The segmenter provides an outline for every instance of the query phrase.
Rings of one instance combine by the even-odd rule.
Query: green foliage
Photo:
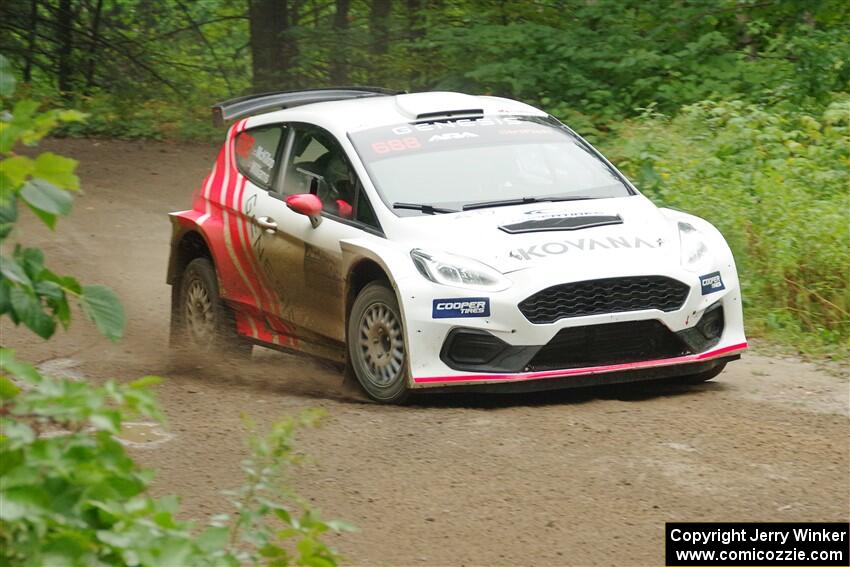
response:
[[[735,253],[742,287],[749,333],[777,335],[805,350],[817,350],[828,344],[841,351],[850,336],[850,266],[848,262],[850,194],[850,96],[836,98],[819,114],[792,112],[735,101],[698,103],[684,108],[673,119],[649,111],[642,118],[623,123],[601,143],[607,154],[634,179],[642,190],[659,204],[679,208],[706,218],[721,230]]]
[[[8,60],[4,57],[0,57],[0,97],[6,97],[10,96],[14,93],[16,81]]]
[[[222,132],[211,124],[209,108],[212,98],[199,96],[177,100],[161,96],[152,98],[148,93],[141,91],[119,96],[101,93],[79,98],[76,102],[77,107],[88,115],[87,121],[66,124],[59,131],[59,135],[76,136],[99,136],[122,139],[188,140],[199,141],[220,141]],[[221,94],[219,98],[225,98],[226,94]]]
[[[284,494],[294,498],[286,486],[286,469],[297,460],[293,454],[292,439],[297,427],[315,426],[324,414],[320,410],[304,412],[298,418],[275,423],[267,435],[259,435],[254,424],[247,420],[251,435],[249,439],[250,457],[241,463],[241,467],[246,480],[240,489],[229,493],[238,514],[232,526],[229,536],[231,540],[243,542],[246,550],[239,557],[240,561],[257,564],[262,563],[277,567],[291,564],[330,567],[337,562],[336,553],[321,540],[321,535],[328,531],[353,531],[353,527],[341,521],[323,521],[303,503],[299,515],[274,500]],[[219,516],[216,521],[228,520],[227,516]]]
[[[173,497],[153,498],[147,493],[153,474],[137,467],[118,440],[125,420],[140,416],[161,420],[162,416],[149,389],[159,379],[149,376],[122,385],[111,380],[101,385],[43,376],[33,366],[16,360],[12,351],[1,349],[0,358],[0,564],[13,565],[219,566],[259,565],[284,566],[292,564],[331,567],[337,564],[339,556],[320,539],[323,532],[351,529],[342,522],[324,522],[305,505],[297,506],[298,513],[278,501],[286,493],[282,478],[292,459],[292,439],[298,425],[315,423],[315,413],[276,423],[268,435],[253,434],[250,440],[251,457],[242,464],[247,481],[235,494],[236,516],[218,515],[213,523],[199,531],[193,523],[177,519],[178,501]]]
[[[14,152],[17,144],[33,145],[58,125],[82,120],[85,116],[75,111],[54,110],[38,112],[39,105],[29,100],[21,100],[0,117],[0,244],[5,244],[18,218],[18,206],[22,201],[49,229],[54,230],[58,217],[70,214],[72,203],[71,192],[79,189],[79,180],[75,174],[77,161],[48,152],[41,153],[34,159]],[[69,298],[76,298],[85,313],[106,337],[115,341],[122,336],[125,323],[124,310],[114,293],[101,286],[82,286],[74,277],[58,275],[45,266],[41,250],[15,245],[11,254],[0,253],[0,316],[7,314],[15,325],[23,324],[40,337],[47,339],[54,334],[57,322],[67,329],[70,319]],[[13,79],[3,81],[7,94],[11,94],[15,85]],[[0,68],[8,67],[6,59],[0,55]]]

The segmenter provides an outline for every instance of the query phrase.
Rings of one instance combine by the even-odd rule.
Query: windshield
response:
[[[392,208],[397,202],[408,206],[393,208],[397,215],[419,215],[439,209],[461,210],[464,206],[505,200],[573,198],[605,198],[626,196],[632,193],[617,172],[598,156],[593,149],[552,118],[525,116],[505,116],[430,123],[387,126],[360,131],[349,135],[382,199]],[[427,205],[425,209],[418,209],[410,204]]]

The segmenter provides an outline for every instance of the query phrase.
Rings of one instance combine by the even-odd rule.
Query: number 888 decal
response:
[[[395,152],[421,148],[421,144],[418,139],[411,137],[406,137],[404,138],[398,138],[375,142],[371,146],[373,151],[378,154],[386,154],[391,152]]]

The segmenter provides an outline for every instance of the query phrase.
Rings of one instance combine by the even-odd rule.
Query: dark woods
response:
[[[251,91],[280,90],[328,85],[365,84],[412,90],[443,88],[507,95],[546,105],[550,101],[566,102],[583,113],[611,118],[654,103],[665,110],[706,98],[741,92],[761,101],[780,97],[801,102],[816,100],[845,84],[848,78],[846,23],[850,18],[850,4],[839,0],[805,1],[737,1],[557,0],[533,2],[509,0],[201,0],[5,0],[0,7],[0,48],[38,95],[60,94],[68,100],[105,93],[132,98],[173,98],[179,101],[209,100]]]

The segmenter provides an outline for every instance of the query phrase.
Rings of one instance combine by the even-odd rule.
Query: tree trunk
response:
[[[95,83],[96,59],[97,49],[100,37],[100,27],[103,4],[103,0],[97,0],[91,23],[90,31],[91,39],[89,48],[86,72],[86,81],[85,92],[87,95],[91,93],[91,90]]]
[[[408,80],[410,84],[414,88],[420,84],[423,78],[422,65],[417,64],[420,60],[420,50],[417,45],[418,41],[422,40],[425,36],[426,25],[425,16],[423,9],[422,0],[406,0],[407,18],[407,26],[406,33],[407,37],[405,42],[410,58],[417,63],[409,66],[409,73]]]
[[[73,72],[72,62],[73,48],[73,22],[74,14],[71,0],[60,0],[55,22],[58,42],[58,88],[62,96],[66,98],[70,98],[73,90],[73,80],[72,76]]]
[[[31,0],[30,5],[30,20],[28,38],[28,46],[25,60],[25,64],[23,74],[23,81],[30,84],[32,80],[32,74],[33,60],[35,56],[37,36],[38,10],[38,0]]]
[[[391,7],[391,0],[372,0],[370,15],[369,19],[371,39],[371,52],[377,54],[383,54],[388,51],[389,43],[389,18]]]
[[[384,67],[385,63],[383,56],[389,51],[389,18],[391,7],[391,0],[372,0],[369,21],[371,62],[370,69],[370,81],[376,86],[385,86],[386,76]]]
[[[295,87],[291,73],[292,66],[297,52],[297,46],[291,34],[292,17],[289,0],[249,0],[250,42],[252,57],[253,86],[256,91],[277,91]]]
[[[330,70],[330,84],[340,86],[348,83],[347,46],[347,34],[349,26],[349,16],[350,0],[336,0],[336,10],[333,21],[333,47],[331,55]]]

